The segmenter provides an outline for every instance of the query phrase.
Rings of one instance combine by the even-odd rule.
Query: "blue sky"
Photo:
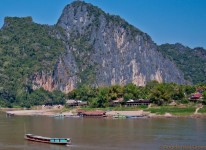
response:
[[[130,23],[138,28],[144,32],[148,33],[152,38],[154,42],[158,44],[169,43],[174,43],[178,42],[184,45],[192,47],[197,47],[197,46],[206,48],[206,0],[84,0],[97,6],[107,12],[111,14],[119,15]],[[20,17],[25,16],[32,16],[34,21],[34,22],[44,24],[55,24],[60,16],[64,7],[68,4],[74,0],[0,0],[0,26],[4,25],[3,24],[4,16],[16,16]]]

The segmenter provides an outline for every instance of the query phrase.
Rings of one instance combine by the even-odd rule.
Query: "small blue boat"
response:
[[[126,116],[126,118],[131,119],[144,118],[146,116],[142,115],[137,115],[135,116]]]
[[[56,114],[51,117],[60,118],[64,118],[66,116],[63,114]]]

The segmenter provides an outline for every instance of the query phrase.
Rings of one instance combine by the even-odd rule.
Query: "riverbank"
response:
[[[16,110],[4,111],[7,115],[14,116],[52,116],[56,114],[60,114],[61,113],[63,115],[73,115],[73,113],[69,111],[63,112],[63,114],[61,109],[43,109],[41,110]]]
[[[153,107],[143,108],[139,107],[135,108],[131,108],[114,109],[113,110],[109,109],[100,109],[94,108],[90,109],[86,108],[81,108],[86,111],[91,110],[95,111],[96,110],[103,110],[106,112],[106,116],[110,118],[111,117],[116,115],[131,116],[142,116],[150,118],[206,118],[206,108],[202,106],[189,106],[185,107],[181,106],[164,106],[160,107]],[[77,111],[80,109],[75,108],[67,109],[63,107],[53,107],[55,108],[43,109],[38,108],[30,110],[26,110],[12,109],[7,109],[5,108],[0,110],[6,112],[8,115],[13,116],[53,116],[57,114],[61,114],[66,116],[69,115],[77,115]]]

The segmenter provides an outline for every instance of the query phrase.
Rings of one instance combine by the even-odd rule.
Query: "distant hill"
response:
[[[178,44],[164,44],[159,46],[159,48],[160,52],[176,64],[177,66],[184,74],[185,79],[192,82],[194,84],[201,83],[205,83],[206,85],[206,50],[200,47],[199,47],[192,49],[181,44],[177,43]]]

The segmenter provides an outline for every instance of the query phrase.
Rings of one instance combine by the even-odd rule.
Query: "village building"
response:
[[[145,105],[149,105],[150,104],[150,100],[141,99],[135,100],[129,99],[131,100],[128,100],[125,104],[125,106],[134,106]]]
[[[189,100],[194,102],[202,100],[202,94],[198,92],[199,93],[195,93],[191,94],[190,98],[189,99]]]
[[[78,102],[75,100],[67,100],[66,102],[66,106],[69,107],[74,107],[78,106]]]
[[[110,105],[110,106],[114,107],[117,106],[125,105],[123,104],[125,103],[123,98],[119,98],[117,99],[112,101]]]
[[[83,106],[87,106],[88,104],[86,101],[76,100],[71,99],[66,101],[66,106],[69,107]]]
[[[134,106],[145,105],[149,105],[151,103],[150,100],[143,99],[139,99],[135,100],[131,99],[125,102],[123,98],[119,98],[117,99],[112,101],[110,105],[111,106],[115,106],[113,107],[118,106],[126,106],[124,107],[130,106]]]

